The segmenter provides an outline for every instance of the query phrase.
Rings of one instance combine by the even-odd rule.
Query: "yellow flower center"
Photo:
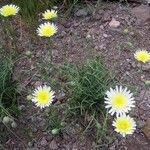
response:
[[[120,121],[119,119],[117,123],[116,121],[116,126],[117,130],[118,130],[125,133],[129,132],[132,128],[132,124],[129,120],[125,119],[120,119]]]
[[[115,108],[119,109],[124,108],[127,104],[127,99],[123,94],[119,93],[117,94],[115,94],[112,98],[112,104]]]
[[[9,16],[14,15],[17,13],[17,9],[14,7],[9,6],[5,6],[2,10],[2,14],[5,16]]]
[[[51,19],[56,17],[56,15],[52,13],[48,13],[46,14],[45,15],[45,19]]]
[[[150,54],[148,52],[144,51],[139,51],[141,52],[137,52],[136,57],[138,61],[141,61],[145,63],[145,62],[150,61]]]
[[[55,28],[47,26],[45,26],[42,31],[42,34],[45,36],[49,37],[53,35],[56,31]]]
[[[37,95],[38,102],[41,104],[48,104],[50,97],[49,92],[47,91],[40,91]]]

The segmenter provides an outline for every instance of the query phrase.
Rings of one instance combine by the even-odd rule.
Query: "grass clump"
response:
[[[63,70],[63,74],[66,80],[65,89],[68,94],[69,99],[67,103],[69,108],[69,113],[77,115],[83,116],[88,113],[89,114],[97,114],[101,113],[104,109],[104,99],[105,93],[106,91],[113,82],[113,78],[110,73],[105,67],[102,59],[98,57],[92,60],[88,60],[85,65],[69,65],[65,66]]]
[[[80,3],[84,3],[87,1],[83,0],[37,0],[39,1],[35,0],[8,0],[12,3],[15,3],[17,5],[21,8],[21,14],[24,19],[30,24],[36,21],[37,19],[38,14],[39,14],[47,9],[51,9],[56,6],[60,8],[58,9],[65,10],[72,9],[76,4]]]
[[[49,123],[48,127],[47,127],[50,132],[54,135],[60,134],[65,128],[65,117],[64,119],[65,115],[63,113],[63,106],[52,106],[54,107],[50,107],[50,110],[48,114],[49,118],[48,117]]]
[[[0,119],[1,117],[1,120],[4,115],[8,115],[15,112],[13,111],[18,109],[16,109],[17,107],[17,97],[16,99],[17,95],[16,84],[12,79],[12,73],[13,67],[13,63],[11,59],[8,59],[4,57],[0,57]]]

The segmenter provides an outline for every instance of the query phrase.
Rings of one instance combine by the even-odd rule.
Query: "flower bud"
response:
[[[54,129],[50,132],[54,135],[55,135],[59,134],[60,130],[61,129],[56,128]]]
[[[2,121],[4,124],[7,124],[13,120],[10,118],[11,117],[5,116]]]

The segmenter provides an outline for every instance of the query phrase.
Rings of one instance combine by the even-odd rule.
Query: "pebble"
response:
[[[147,64],[142,65],[142,70],[145,71],[150,71],[150,63],[145,63]]]
[[[134,7],[131,11],[131,13],[135,16],[137,17],[135,18],[142,20],[140,21],[145,22],[150,21],[150,9],[148,5],[141,5],[137,7]]]
[[[112,19],[109,24],[110,27],[115,28],[119,27],[120,26],[120,22],[116,20],[113,18]]]
[[[38,87],[42,85],[42,82],[40,81],[36,81],[34,85],[36,87]]]
[[[75,16],[80,17],[84,17],[90,14],[91,14],[91,13],[90,9],[85,7],[86,8],[79,9],[75,14]]]
[[[103,37],[107,38],[108,36],[108,35],[104,33],[103,36]]]
[[[45,137],[43,137],[40,143],[41,146],[46,146],[48,143]]]
[[[143,130],[144,135],[146,136],[149,141],[150,139],[150,118],[148,118],[144,127]]]
[[[51,150],[55,150],[58,149],[58,146],[55,140],[52,140],[50,144],[49,143],[49,147]]]

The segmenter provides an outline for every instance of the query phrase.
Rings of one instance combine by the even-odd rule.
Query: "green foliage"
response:
[[[12,60],[4,57],[0,57],[0,118],[3,119],[1,118],[5,115],[9,115],[13,113],[17,110],[16,101],[17,103],[16,99],[17,93],[16,88],[16,84],[12,79],[12,74],[13,64]]]
[[[37,18],[38,10],[38,4],[37,0],[14,0],[11,2],[15,2],[16,5],[20,7],[20,10],[22,17],[28,21],[28,23],[31,23],[34,19],[34,23],[36,21],[35,19]]]
[[[46,9],[50,9],[55,6],[56,6],[60,9],[67,10],[71,8],[76,4],[79,2],[86,2],[82,0],[37,0],[39,1],[35,0],[8,0],[13,3],[14,3],[20,7],[21,9],[20,11],[23,18],[25,18],[28,23],[32,23],[36,21],[38,14],[45,11]]]
[[[49,121],[48,126],[48,130],[50,130],[53,135],[59,134],[65,127],[65,126],[64,122],[63,122],[65,118],[64,119],[65,115],[62,114],[62,108],[59,108],[62,106],[58,107],[60,106],[52,106],[52,108],[51,106],[48,114],[49,118],[48,119]]]
[[[82,65],[68,65],[64,67],[62,72],[65,79],[66,79],[66,83],[65,87],[66,91],[68,94],[68,101],[69,113],[76,115],[80,115],[83,116],[88,113],[89,114],[93,114],[91,115],[98,114],[104,110],[104,100],[105,92],[110,87],[108,86],[113,84],[113,78],[103,64],[103,62],[101,58],[96,58],[92,60],[88,60],[86,64]]]

